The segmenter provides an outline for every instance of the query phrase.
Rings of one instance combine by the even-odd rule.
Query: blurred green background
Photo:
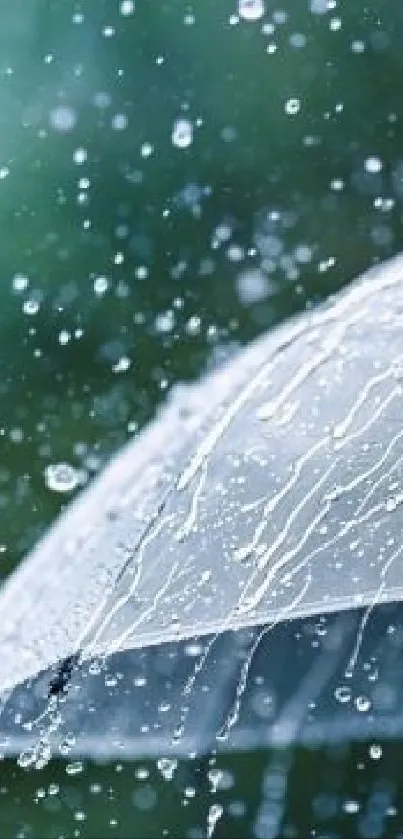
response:
[[[123,442],[138,432],[175,383],[193,379],[265,329],[328,296],[366,267],[401,250],[403,187],[403,8],[399,0],[372,0],[370,5],[332,0],[270,1],[204,0],[188,3],[177,0],[15,0],[3,4],[0,34],[0,384],[2,415],[0,426],[0,551],[2,576],[6,576],[73,495]],[[179,768],[173,782],[166,782],[152,764],[87,765],[72,777],[64,763],[51,763],[42,771],[23,771],[10,761],[2,763],[0,785],[0,837],[203,836],[217,815],[216,836],[359,836],[398,835],[403,826],[394,814],[386,757],[374,761],[366,745],[350,754],[243,755],[222,759],[221,794],[214,794],[210,777],[215,758]],[[259,824],[259,802],[265,798],[264,776],[277,763],[292,773],[286,813],[277,812],[277,828]],[[390,796],[390,821],[380,826],[346,800],[371,800],[379,789]],[[53,491],[48,467],[63,462],[72,467],[72,491]],[[401,760],[400,746],[392,743],[387,753]]]

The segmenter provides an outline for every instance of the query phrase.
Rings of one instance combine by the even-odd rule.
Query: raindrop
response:
[[[79,471],[69,464],[63,462],[56,464],[51,464],[45,468],[45,482],[48,489],[58,492],[70,492],[76,488],[79,483]]]
[[[126,129],[128,125],[128,117],[124,114],[120,113],[113,116],[112,121],[112,128],[117,131],[122,131]]]
[[[370,745],[369,750],[369,754],[372,760],[379,760],[382,756],[382,747],[380,744],[374,743]]]
[[[31,766],[35,763],[36,757],[36,751],[33,747],[21,752],[17,760],[18,765],[22,768],[27,768]]]
[[[356,800],[352,799],[349,799],[343,803],[343,810],[346,814],[350,815],[354,815],[358,813],[360,808],[359,804]]]
[[[29,279],[26,275],[20,274],[15,274],[12,281],[13,290],[16,292],[21,292],[27,289],[29,283]]]
[[[193,337],[200,335],[201,329],[201,321],[200,316],[194,315],[190,317],[185,326],[185,331],[188,336]]]
[[[85,148],[81,147],[75,150],[73,154],[73,160],[77,165],[81,165],[86,162],[87,158],[87,151]]]
[[[351,699],[351,692],[350,688],[344,685],[340,685],[335,689],[334,694],[336,700],[342,704],[348,703]]]
[[[67,344],[70,340],[71,336],[68,330],[61,330],[58,337],[59,343],[63,346]]]
[[[208,839],[211,839],[214,833],[217,824],[222,815],[223,811],[222,805],[218,804],[213,804],[209,809],[208,815],[207,826],[207,835]]]
[[[93,675],[99,675],[101,672],[102,668],[101,664],[98,660],[94,659],[90,664],[88,669],[90,674]]]
[[[380,173],[383,167],[382,161],[379,157],[375,156],[369,156],[365,161],[364,166],[366,171],[371,174],[376,174]]]
[[[179,118],[174,123],[171,137],[173,146],[182,149],[188,148],[191,144],[193,139],[193,127],[191,122],[187,119],[183,118]]]
[[[75,744],[75,738],[73,735],[69,735],[64,738],[60,744],[59,749],[60,754],[64,757],[68,756],[72,749]]]
[[[32,298],[27,299],[29,300],[24,301],[23,308],[23,312],[28,315],[34,315],[38,313],[40,307],[40,303],[38,299]]]
[[[135,10],[135,5],[134,0],[123,0],[120,4],[120,14],[123,16],[129,16],[133,14]]]
[[[157,332],[161,334],[166,334],[172,331],[174,327],[175,323],[175,316],[173,310],[166,310],[168,311],[158,314],[155,320],[155,327]]]
[[[240,301],[244,306],[253,304],[259,302],[267,297],[270,292],[270,285],[267,277],[259,268],[247,269],[238,275],[236,282],[237,293]]]
[[[351,51],[356,54],[360,54],[364,52],[365,50],[365,43],[361,40],[356,40],[352,42],[351,47]]]
[[[295,115],[300,111],[301,103],[299,99],[297,98],[291,98],[285,102],[285,112],[289,115]]]
[[[294,256],[297,262],[301,264],[305,264],[309,263],[312,259],[312,249],[308,245],[302,244],[295,248]]]
[[[73,130],[76,123],[77,117],[75,110],[68,106],[58,106],[51,111],[49,118],[51,126],[57,131],[61,133],[67,133]]]
[[[48,740],[40,740],[37,744],[35,751],[35,768],[38,770],[44,768],[49,762],[51,758],[51,748],[50,744]]]
[[[298,49],[305,47],[306,43],[306,36],[302,33],[297,32],[292,34],[289,39],[290,44],[293,48]]]
[[[113,366],[112,368],[113,372],[118,373],[125,372],[129,369],[131,365],[131,361],[129,357],[125,356],[122,356]]]
[[[329,9],[328,0],[311,0],[310,5],[310,10],[312,14],[322,15],[327,13]]]
[[[208,776],[211,787],[211,792],[214,796],[220,787],[221,789],[221,781],[223,776],[223,772],[219,769],[213,768],[208,771]]]
[[[82,822],[86,820],[86,814],[82,811],[76,811],[74,815],[74,817],[75,821]]]
[[[358,711],[364,713],[369,711],[371,707],[371,702],[369,698],[364,696],[358,696],[355,701],[355,705]]]
[[[157,766],[163,778],[168,781],[172,780],[177,767],[177,759],[161,758],[157,761]]]
[[[154,148],[152,144],[148,142],[146,142],[142,144],[140,152],[141,152],[141,156],[144,158],[148,158],[149,157],[153,154]]]
[[[103,296],[108,288],[108,279],[104,276],[98,276],[94,281],[93,285],[94,291],[97,296]]]
[[[48,793],[50,796],[57,795],[59,792],[59,785],[56,783],[50,783],[48,789]]]
[[[273,12],[273,21],[278,25],[283,25],[287,22],[288,18],[288,13],[284,10],[280,9]]]
[[[70,775],[71,776],[81,774],[83,770],[83,765],[81,761],[73,761],[75,762],[68,763],[65,768],[66,774]]]
[[[263,0],[239,0],[238,7],[238,14],[240,18],[246,21],[256,21],[262,18],[265,12],[265,6]]]

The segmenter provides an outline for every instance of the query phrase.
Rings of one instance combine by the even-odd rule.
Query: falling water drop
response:
[[[79,471],[69,464],[63,462],[61,463],[48,465],[45,470],[45,482],[48,489],[61,493],[70,492],[76,488],[79,482]]]
[[[262,18],[265,12],[265,6],[263,0],[239,0],[238,9],[238,13],[239,17],[246,21],[256,21]]]
[[[207,839],[211,839],[214,833],[217,824],[222,815],[223,811],[222,805],[218,804],[213,804],[209,809],[207,823]]]
[[[171,137],[172,143],[176,148],[185,149],[189,147],[192,143],[193,137],[193,127],[191,121],[185,118],[179,118],[174,123]]]
[[[157,766],[163,778],[168,781],[172,780],[177,767],[177,759],[161,758],[157,760]]]

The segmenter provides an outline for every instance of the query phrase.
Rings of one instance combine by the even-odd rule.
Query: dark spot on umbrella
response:
[[[66,693],[74,670],[78,662],[79,658],[79,654],[73,654],[60,661],[56,674],[49,682],[48,694],[48,698],[53,696],[58,697]]]

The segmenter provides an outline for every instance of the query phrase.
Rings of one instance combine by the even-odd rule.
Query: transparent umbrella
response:
[[[6,583],[0,595],[0,687],[3,697],[0,725],[4,753],[20,753],[22,762],[40,764],[70,736],[69,749],[86,755],[141,754],[173,755],[282,742],[362,737],[375,730],[395,735],[403,728],[400,706],[402,625],[402,490],[403,258],[399,257],[370,271],[336,299],[258,340],[200,383],[176,391],[153,424],[115,458],[93,485],[78,498]]]

